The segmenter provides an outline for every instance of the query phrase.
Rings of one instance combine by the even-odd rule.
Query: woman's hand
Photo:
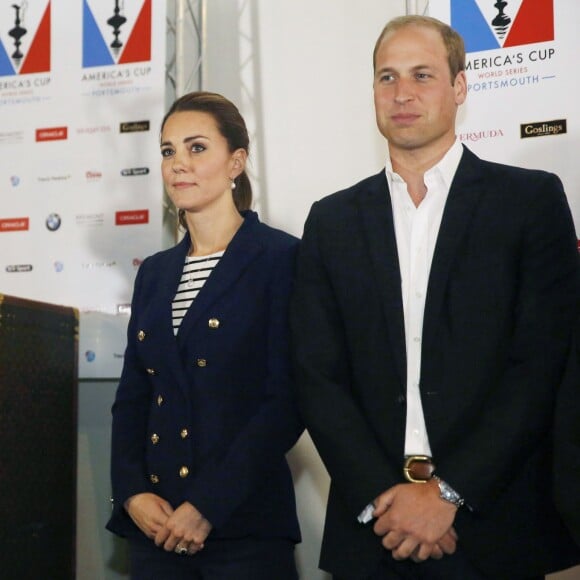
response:
[[[185,548],[190,555],[192,555],[204,548],[204,543],[212,528],[210,522],[204,518],[202,514],[189,502],[183,502],[166,521],[163,527],[159,529],[155,537],[155,542],[157,546],[162,546],[167,551],[174,551],[176,547]]]
[[[129,498],[124,504],[125,509],[133,521],[149,539],[154,539],[159,531],[162,530],[168,519],[175,512],[169,503],[160,497],[152,493],[140,493]]]

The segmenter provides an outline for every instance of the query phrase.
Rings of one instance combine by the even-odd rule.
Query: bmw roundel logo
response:
[[[55,231],[58,230],[61,224],[61,218],[59,214],[55,213],[51,213],[47,218],[46,221],[46,225],[47,229],[51,231]]]

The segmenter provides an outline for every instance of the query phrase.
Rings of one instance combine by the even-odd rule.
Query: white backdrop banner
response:
[[[465,41],[467,53],[468,98],[460,114],[458,132],[462,141],[478,155],[498,162],[551,171],[559,175],[564,184],[577,228],[580,232],[580,164],[576,159],[580,145],[579,108],[577,96],[580,89],[580,78],[571,71],[580,47],[578,32],[578,0],[442,0],[429,0],[429,14],[448,23],[461,34]]]
[[[125,311],[130,299],[135,272],[143,257],[161,248],[162,214],[162,189],[159,171],[158,133],[164,107],[165,67],[165,0],[17,0],[0,4],[0,292],[26,298],[72,306],[84,311],[114,314]]]

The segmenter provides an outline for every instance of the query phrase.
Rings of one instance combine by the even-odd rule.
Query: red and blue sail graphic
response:
[[[83,68],[113,65],[147,61],[151,59],[152,0],[144,1],[127,39],[125,43],[119,41],[118,37],[120,28],[129,24],[125,22],[126,18],[120,15],[117,1],[115,5],[114,15],[107,22],[108,27],[104,32],[100,27],[89,5],[88,0],[83,0],[83,40],[82,63]],[[109,37],[114,34],[114,41],[106,41],[103,32]]]
[[[451,26],[461,34],[464,39],[467,53],[475,52],[549,41],[554,40],[554,17],[553,0],[525,0],[515,1],[487,0],[485,6],[486,15],[482,10],[483,5],[480,0],[451,0]],[[517,6],[517,11],[514,15],[513,7],[510,15],[510,6]]]
[[[5,32],[15,41],[13,46],[4,44],[7,35],[3,34],[4,41],[0,41],[0,76],[20,75],[49,72],[51,67],[51,5],[50,0],[47,4],[39,23],[35,30],[31,30],[22,26],[18,16],[20,6],[15,4],[11,6],[17,13],[16,19]],[[21,51],[19,46],[21,38],[26,35],[32,35],[32,40],[27,50]]]

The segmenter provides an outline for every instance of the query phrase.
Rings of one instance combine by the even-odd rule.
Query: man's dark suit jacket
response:
[[[292,481],[285,454],[293,445],[304,428],[297,411],[291,376],[287,314],[298,239],[260,223],[255,212],[244,212],[244,222],[184,317],[177,337],[173,334],[171,308],[191,242],[188,234],[176,247],[156,254],[142,262],[136,278],[123,371],[113,407],[112,456],[112,482],[114,510],[107,528],[123,536],[141,534],[122,507],[126,499],[140,492],[152,492],[164,498],[175,508],[189,500],[214,526],[208,541],[218,538],[275,537],[300,541]]]
[[[430,442],[438,474],[463,496],[473,511],[462,508],[455,519],[460,549],[491,578],[515,579],[569,566],[580,559],[550,500],[552,415],[556,388],[560,381],[579,295],[575,231],[560,179],[551,174],[484,162],[465,148],[448,197],[430,271],[422,337],[421,398]],[[305,422],[331,478],[320,567],[344,578],[363,578],[374,570],[384,551],[371,526],[357,523],[357,514],[380,493],[402,481],[405,423],[406,367],[401,284],[391,206],[385,172],[380,173],[314,204],[306,223],[297,264],[297,277],[291,311],[299,400]]]
[[[555,419],[554,454],[555,467],[554,472],[554,487],[556,503],[576,542],[580,547],[580,317],[576,326],[574,341],[570,353],[563,382],[558,394]]]

